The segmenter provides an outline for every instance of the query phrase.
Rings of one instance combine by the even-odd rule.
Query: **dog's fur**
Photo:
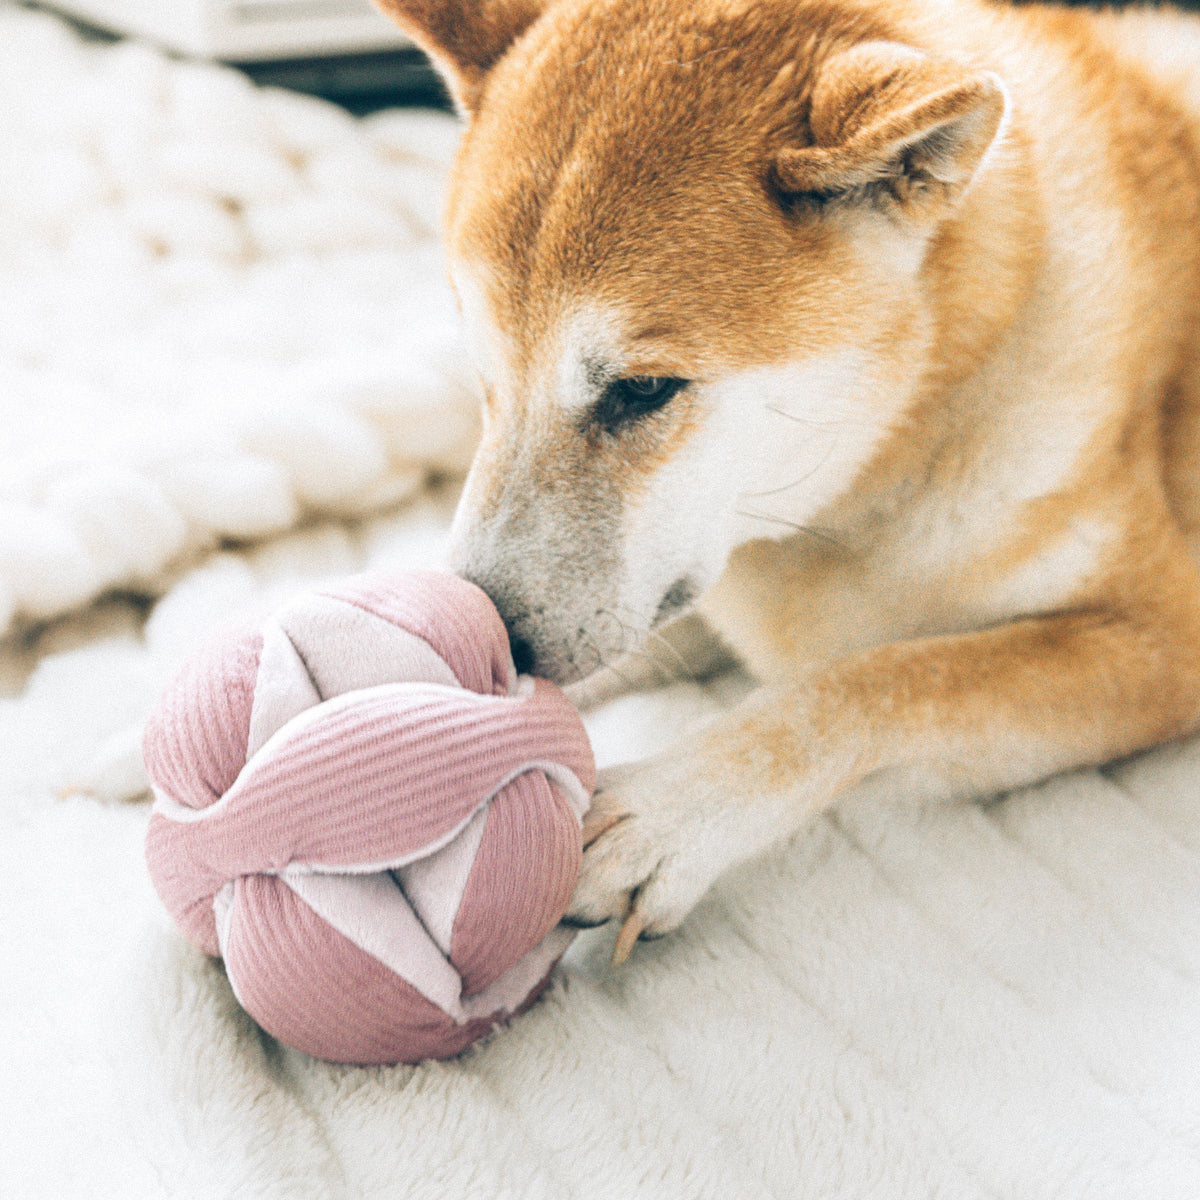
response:
[[[607,775],[584,830],[589,846],[570,916],[581,923],[627,916],[623,940],[675,927],[722,870],[766,846],[853,785],[910,772],[945,794],[984,794],[1131,753],[1198,727],[1200,708],[1200,24],[1176,14],[1112,14],[941,0],[381,0],[442,68],[468,122],[447,212],[450,267],[487,387],[485,430],[454,527],[457,566],[497,600],[524,665],[567,684],[662,632],[690,654],[697,610],[762,684],[742,705],[663,756]],[[640,403],[631,376],[689,380],[661,408]]]

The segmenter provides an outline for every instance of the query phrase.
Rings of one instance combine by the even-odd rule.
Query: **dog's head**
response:
[[[846,491],[898,423],[927,364],[936,323],[921,270],[935,232],[956,206],[1002,123],[1004,92],[995,77],[905,46],[885,20],[833,0],[380,0],[441,66],[467,123],[449,204],[447,238],[451,273],[486,386],[484,434],[454,525],[455,566],[493,595],[526,668],[569,682],[635,645],[655,625],[679,613],[720,574],[733,547],[750,538],[789,534]]]

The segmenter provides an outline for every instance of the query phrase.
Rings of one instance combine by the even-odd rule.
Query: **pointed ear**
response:
[[[841,199],[901,207],[914,216],[939,215],[963,193],[998,132],[1007,109],[1007,94],[1001,81],[989,72],[975,72],[955,62],[933,59],[900,44],[867,43],[831,57],[821,68],[812,95],[810,121],[813,145],[780,151],[773,165],[774,182],[785,199],[824,202]]]
[[[546,0],[374,0],[380,9],[393,19],[428,54],[443,76],[460,111],[465,115],[474,113],[485,76],[512,44],[537,18],[545,8]]]

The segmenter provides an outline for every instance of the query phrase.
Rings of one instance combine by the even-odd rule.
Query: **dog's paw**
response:
[[[712,837],[715,813],[706,809],[695,780],[680,779],[675,772],[640,766],[603,773],[594,801],[584,819],[584,857],[576,890],[563,921],[581,928],[602,924],[617,917],[624,920],[613,961],[623,961],[636,939],[658,937],[678,927],[728,863],[718,848],[721,839]]]

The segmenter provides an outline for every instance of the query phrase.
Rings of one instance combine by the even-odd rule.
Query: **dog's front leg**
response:
[[[1005,790],[1078,765],[1106,761],[1191,730],[1200,720],[1200,613],[1189,569],[1169,613],[1087,611],[1030,619],[984,631],[892,644],[831,666],[796,684],[763,691],[663,756],[606,773],[585,822],[586,857],[567,921],[581,926],[625,918],[615,957],[624,958],[635,937],[660,935],[678,925],[721,872],[786,836],[851,785],[883,772],[912,770],[934,777],[940,790],[975,796]]]

